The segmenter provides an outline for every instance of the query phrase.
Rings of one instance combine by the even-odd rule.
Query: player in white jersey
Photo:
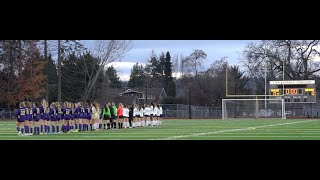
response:
[[[139,126],[138,115],[138,109],[136,104],[134,104],[133,107],[133,127],[138,127]]]
[[[149,126],[150,124],[150,106],[147,104],[145,104],[144,115],[145,116],[146,126]]]
[[[98,103],[96,102],[94,102],[92,108],[92,123],[93,131],[96,131],[98,129],[99,123],[100,118],[99,109],[100,108]]]
[[[161,105],[159,103],[158,107],[159,105],[159,114],[158,112],[159,116],[159,125],[163,124],[162,123],[163,111],[163,110]]]
[[[139,112],[140,118],[139,118],[141,123],[141,127],[144,127],[145,126],[144,113],[144,106],[140,106],[139,108]]]
[[[124,123],[124,128],[129,128],[129,120],[128,122],[129,114],[129,110],[127,106],[125,104],[123,109]]]
[[[159,109],[157,105],[158,104],[154,104],[154,114],[153,112],[154,116],[155,125],[159,125],[158,113]]]
[[[151,103],[150,108],[150,125],[153,126],[154,126],[154,111],[153,113],[154,109],[154,105],[155,104]]]

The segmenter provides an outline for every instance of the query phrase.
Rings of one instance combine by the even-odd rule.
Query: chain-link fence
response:
[[[286,103],[285,106],[286,117],[289,118],[294,118],[315,117],[320,117],[320,102],[316,102],[318,103]],[[194,118],[222,118],[222,108],[221,106],[217,107],[199,106],[191,106],[191,117]],[[181,118],[185,119],[189,118],[189,105],[179,104],[164,104],[162,105],[163,109],[163,113],[165,117],[170,118]]]
[[[16,117],[15,112],[16,114],[16,110],[4,109],[0,109],[0,119],[15,119]]]
[[[189,105],[179,104],[163,104],[162,107],[164,116],[168,118],[189,118]],[[194,118],[221,118],[221,114],[222,112],[221,107],[215,107],[197,106],[191,106],[191,117]]]

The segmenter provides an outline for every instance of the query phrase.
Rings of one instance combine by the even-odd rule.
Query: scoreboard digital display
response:
[[[277,99],[282,99],[282,97],[278,95],[284,95],[285,102],[288,103],[315,103],[316,101],[316,96],[315,81],[313,80],[295,80],[293,81],[270,81],[269,94],[269,95],[273,95],[275,96],[270,96],[270,98]]]

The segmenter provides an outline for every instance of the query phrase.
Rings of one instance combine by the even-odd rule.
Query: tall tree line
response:
[[[114,87],[119,87],[121,84],[114,68],[110,66],[106,72],[105,66],[111,62],[121,58],[131,47],[131,41],[118,41],[114,40],[106,41],[96,41],[96,47],[92,52],[88,52],[79,40],[36,40],[0,40],[0,106],[9,108],[11,106],[17,107],[17,103],[26,99],[33,101],[40,100],[44,98],[50,102],[55,101],[61,101],[68,100],[72,101],[81,100],[94,99],[99,96],[99,91],[102,91],[104,84]],[[109,77],[110,82],[106,80]],[[54,61],[53,57],[56,57]]]
[[[145,66],[141,64],[136,63],[133,67],[131,71],[130,78],[128,84],[129,88],[139,88],[148,86],[149,87],[161,87],[165,89],[168,96],[171,97],[175,97],[175,84],[174,80],[172,76],[172,63],[171,56],[169,52],[166,53],[162,52],[159,57],[154,51],[152,51],[149,59]]]
[[[31,40],[0,40],[0,45],[0,102],[4,104],[9,108],[12,106],[16,106],[19,101],[23,101],[24,99],[33,100],[39,99],[43,94],[45,90],[44,84],[47,78],[44,72],[45,64],[46,63],[42,57],[38,45],[39,41]]]

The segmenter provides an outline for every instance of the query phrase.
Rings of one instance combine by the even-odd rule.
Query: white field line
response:
[[[275,126],[288,125],[292,124],[303,123],[308,122],[315,121],[317,120],[305,120],[303,121],[298,121],[287,123],[274,124],[262,126],[246,127],[248,128],[234,129],[225,130],[210,132],[202,133],[198,133],[187,135],[176,136],[166,137],[168,138],[151,139],[152,140],[174,140],[176,139],[189,137],[202,136],[213,134],[217,134],[227,132],[242,131],[249,130],[253,130],[259,128],[271,127]]]
[[[320,138],[320,136],[207,136],[205,137],[214,138],[270,138],[268,137],[273,138],[310,138],[308,137],[316,138]]]
[[[108,136],[73,136],[67,137],[64,139],[62,139],[60,138],[64,136],[21,136],[16,135],[12,136],[1,136],[0,139],[5,138],[20,138],[22,139],[26,137],[29,140],[34,140],[28,138],[31,137],[35,139],[36,141],[36,139],[49,138],[47,139],[42,139],[45,140],[55,139],[64,140],[68,140],[74,138],[99,138],[97,139],[104,138],[114,138],[112,139],[121,138],[137,138],[154,137],[149,135],[135,137],[129,136],[120,136],[116,137]],[[124,139],[118,139],[121,140],[126,140]],[[105,139],[108,140],[110,139]]]

